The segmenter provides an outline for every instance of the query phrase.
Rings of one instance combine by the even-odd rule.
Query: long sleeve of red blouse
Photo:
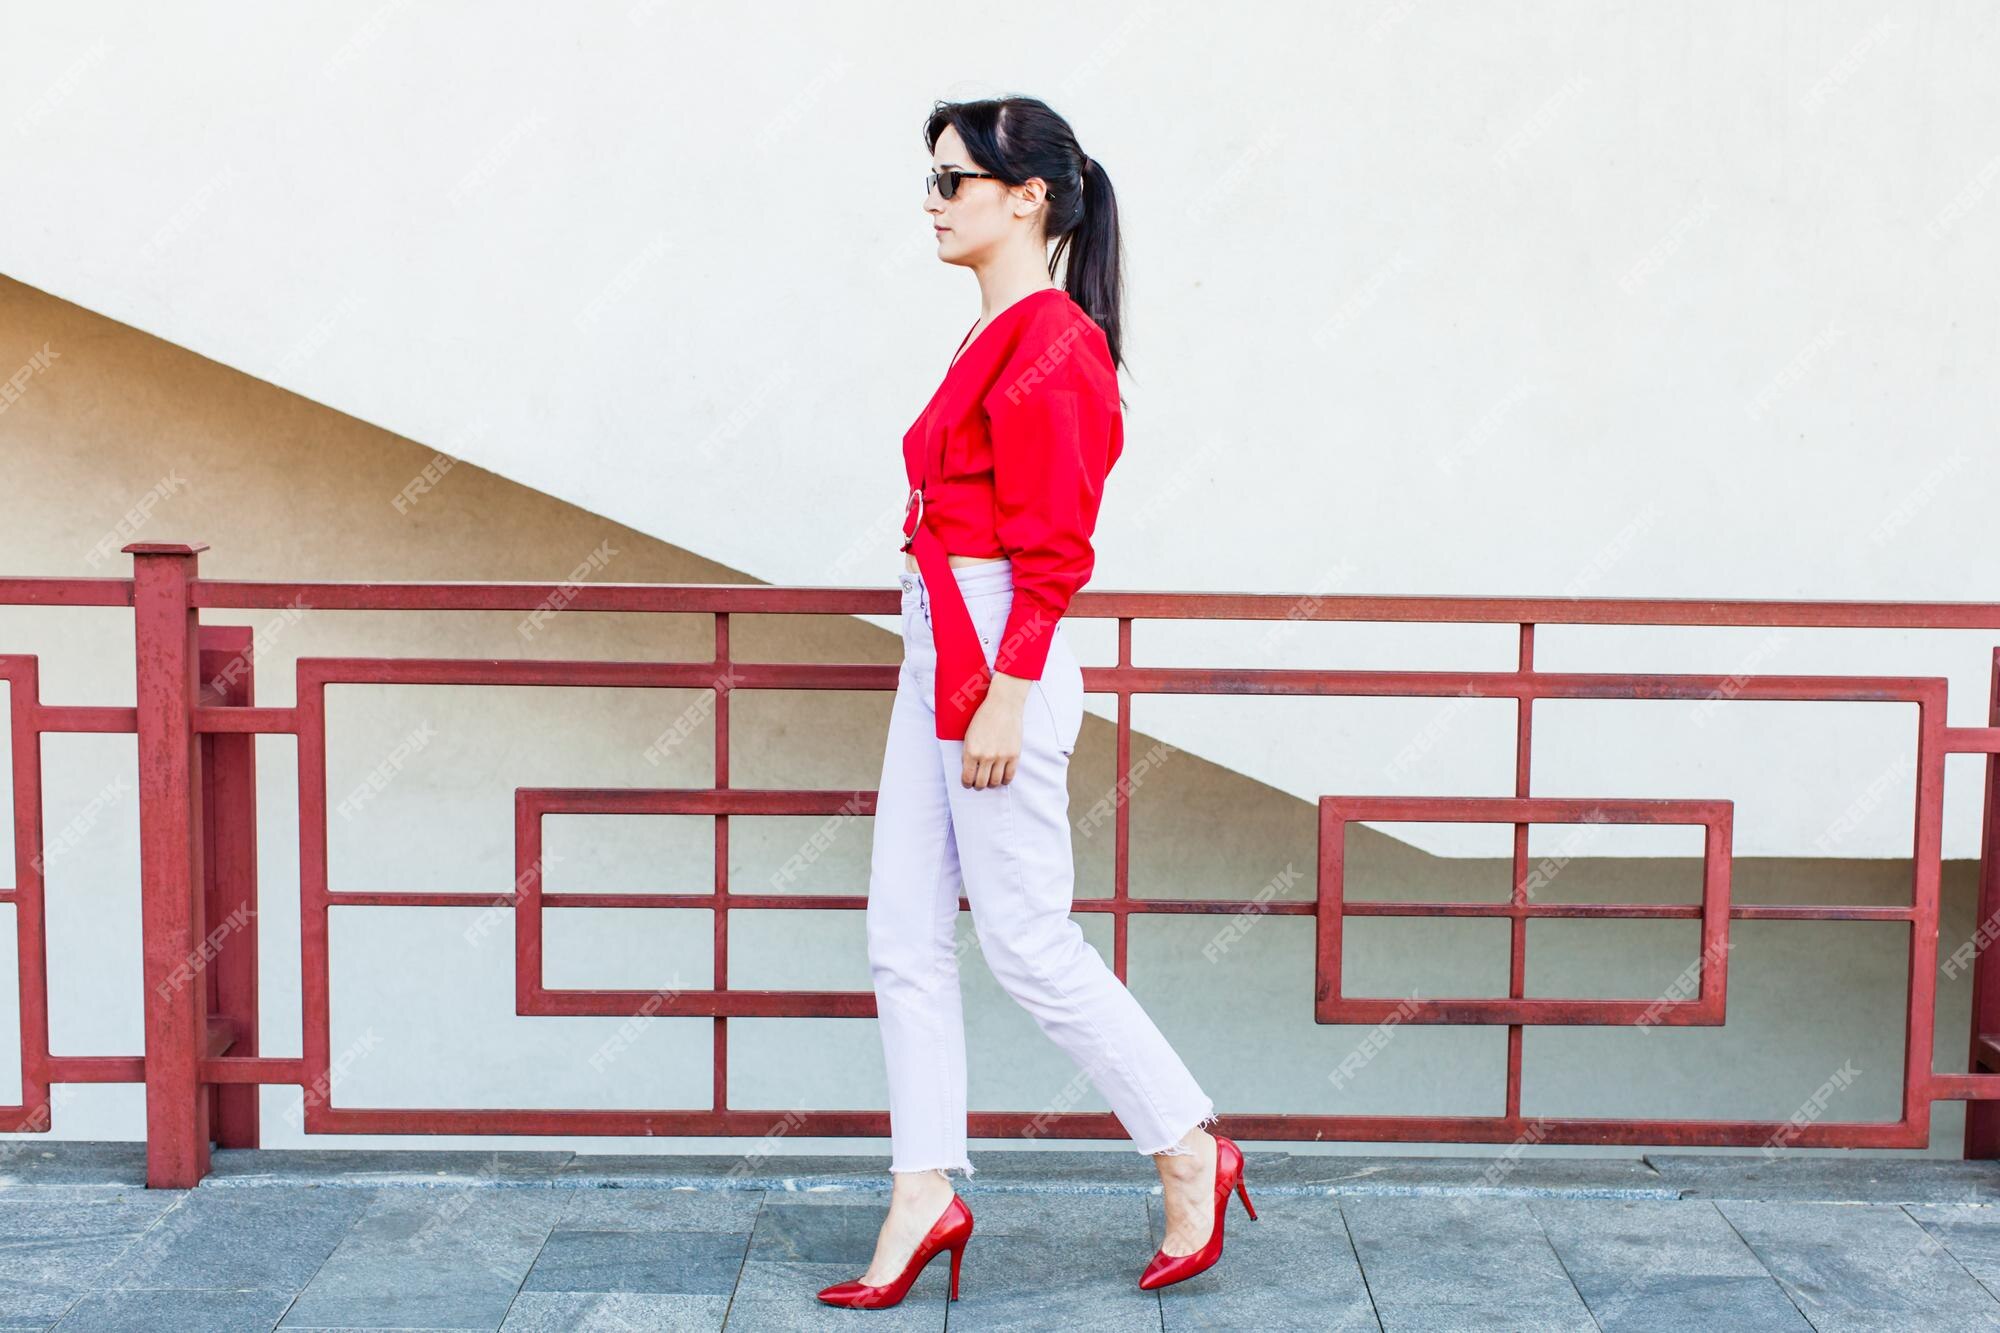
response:
[[[1041,678],[1055,626],[1076,592],[1089,580],[1094,564],[1093,537],[1105,476],[1123,449],[1115,370],[1102,331],[1086,319],[1067,318],[1063,303],[1047,302],[1023,330],[982,404],[991,427],[995,534],[1012,563],[1013,593],[1010,613],[993,661],[994,670],[1027,679]]]

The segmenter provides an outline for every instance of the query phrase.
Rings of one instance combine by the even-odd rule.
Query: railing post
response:
[[[2000,911],[2000,755],[1989,754],[1986,762],[1979,879],[1974,919],[1969,1073],[1994,1073],[1991,1037],[2000,1036],[2000,951],[1983,945],[1990,932],[1987,925]],[[1973,1098],[1966,1103],[1963,1156],[1967,1160],[2000,1158],[2000,1101]],[[1996,650],[1989,686],[1988,726],[2000,726],[2000,650]]]
[[[202,933],[202,784],[194,712],[199,695],[198,614],[189,597],[203,544],[131,543],[122,549],[134,556],[134,620],[145,1032],[148,1188],[193,1188],[208,1171],[210,1139],[207,1097],[200,1096],[199,1063],[207,1044],[206,985],[192,983],[188,971],[199,964]]]
[[[206,816],[201,832],[206,932],[203,936],[206,1013],[214,1036],[208,1054],[258,1055],[258,965],[255,735],[245,733],[213,733],[199,735],[202,810]],[[199,626],[199,701],[203,706],[246,707],[254,703],[254,630],[249,626]],[[211,1085],[208,1100],[215,1145],[223,1147],[258,1147],[260,1140],[258,1084]]]

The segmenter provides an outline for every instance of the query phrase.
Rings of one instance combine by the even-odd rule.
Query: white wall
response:
[[[1026,90],[1067,113],[1120,192],[1130,257],[1129,444],[1104,506],[1096,588],[1990,600],[2000,585],[1990,541],[2000,266],[1990,239],[2000,211],[2000,14],[1974,3],[1439,3],[969,7],[391,4],[338,11],[220,4],[24,6],[10,21],[0,268],[16,278],[767,581],[887,583],[902,490],[898,441],[977,309],[971,276],[937,265],[921,209],[921,121],[932,99]],[[1669,705],[1542,733],[1540,794],[1739,795],[1738,851],[1811,854],[1837,825],[1845,856],[1907,851],[1906,725],[1788,706],[1726,705],[1747,715],[1738,740],[1699,731]],[[1150,732],[1288,792],[1508,793],[1509,733],[1473,709],[1420,764],[1396,758],[1437,727],[1438,707],[1149,701]],[[1978,724],[1995,634],[1543,632],[1544,668],[1950,675],[1955,724]],[[1149,660],[1512,665],[1510,632],[1307,627],[1251,657],[1225,625],[1199,636],[1141,631]],[[1954,783],[1946,854],[1972,852],[1974,784]],[[1473,834],[1440,826],[1421,836],[1430,850],[1471,853]]]

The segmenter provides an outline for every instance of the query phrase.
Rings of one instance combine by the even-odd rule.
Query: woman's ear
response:
[[[1014,212],[1017,217],[1029,217],[1042,206],[1047,192],[1046,182],[1038,176],[1032,177],[1011,189],[1015,201]]]

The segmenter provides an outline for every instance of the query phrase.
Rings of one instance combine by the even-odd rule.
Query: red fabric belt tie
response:
[[[992,676],[973,621],[939,538],[925,521],[922,489],[912,488],[902,528],[905,538],[901,551],[913,551],[928,594],[936,654],[935,707],[938,738],[963,740],[971,719],[985,697]]]

